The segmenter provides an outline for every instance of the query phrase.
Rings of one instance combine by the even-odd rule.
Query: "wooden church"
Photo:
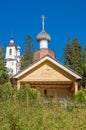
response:
[[[37,35],[37,41],[38,41],[40,45],[40,49],[34,53],[34,62],[22,71],[21,72],[17,74],[12,77],[12,81],[17,84],[18,88],[20,88],[26,84],[27,84],[34,88],[38,89],[41,93],[42,96],[51,97],[61,98],[64,99],[68,99],[72,98],[74,94],[78,91],[81,85],[82,81],[82,77],[76,73],[72,70],[68,68],[67,67],[56,60],[54,52],[49,49],[48,48],[48,44],[50,40],[50,36],[44,29],[44,16],[42,16],[42,24],[43,28],[41,32]]]

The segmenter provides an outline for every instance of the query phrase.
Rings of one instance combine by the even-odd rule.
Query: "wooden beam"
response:
[[[78,91],[78,82],[75,81],[75,95]]]
[[[17,81],[17,89],[20,89],[21,86],[20,81]]]

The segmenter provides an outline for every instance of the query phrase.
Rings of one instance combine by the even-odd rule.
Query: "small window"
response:
[[[44,95],[47,96],[47,90],[45,88],[44,93]]]
[[[12,55],[12,49],[9,49],[9,55]]]
[[[14,63],[15,62],[12,62],[12,66]]]

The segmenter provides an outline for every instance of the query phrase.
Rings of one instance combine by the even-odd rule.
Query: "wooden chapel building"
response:
[[[80,86],[81,86],[82,77],[80,76],[79,75],[56,60],[54,52],[49,49],[48,48],[48,43],[50,40],[50,36],[44,29],[44,16],[42,16],[42,22],[43,28],[41,32],[37,35],[37,41],[38,41],[40,45],[40,49],[34,53],[34,62],[19,73],[13,76],[12,78],[13,82],[15,82],[17,84],[18,88],[20,88],[26,84],[30,85],[30,86],[35,88],[39,90],[41,92],[42,96],[47,96],[61,98],[69,99],[78,91]]]

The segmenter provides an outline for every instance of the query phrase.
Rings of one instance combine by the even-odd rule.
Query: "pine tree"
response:
[[[83,63],[83,73],[84,81],[83,86],[86,87],[86,49],[84,49],[83,52],[83,59],[82,57]]]
[[[0,47],[0,85],[5,83],[8,82],[9,79],[6,67],[5,66],[4,53],[4,48],[2,47]]]
[[[83,71],[82,67],[83,61],[82,60],[83,52],[82,54],[83,50],[82,47],[78,41],[77,39],[73,39],[71,43],[70,41],[67,45],[66,43],[66,46],[64,50],[64,63],[72,69],[82,75],[83,75]]]
[[[23,69],[33,62],[33,51],[34,53],[33,48],[33,42],[31,36],[28,35],[27,37],[25,49],[24,53],[21,59],[21,71]]]
[[[71,43],[70,40],[67,45],[66,43],[66,46],[64,50],[64,63],[72,69],[82,75],[84,80],[83,85],[83,87],[86,87],[86,49],[83,49],[81,45],[80,44],[77,39],[73,39]]]

